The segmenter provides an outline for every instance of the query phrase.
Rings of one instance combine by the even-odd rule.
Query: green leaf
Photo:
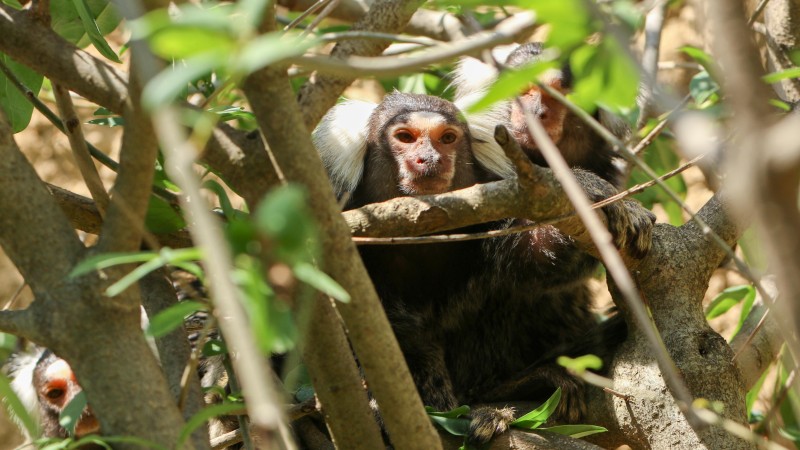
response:
[[[316,225],[306,203],[306,192],[303,187],[295,185],[288,185],[274,190],[267,194],[258,206],[255,212],[255,219],[257,230],[278,242],[274,252],[278,258],[292,265],[301,262],[310,262],[317,251],[316,237],[317,233]]]
[[[310,38],[299,38],[295,36],[286,36],[286,33],[280,32],[276,32],[257,37],[248,42],[237,56],[233,65],[233,71],[244,74],[249,74],[269,65],[290,57],[301,55],[320,42],[316,39]]]
[[[247,312],[258,346],[264,354],[274,353],[284,353],[294,348],[298,333],[297,329],[294,323],[291,310],[286,303],[276,298],[273,291],[265,281],[262,274],[265,272],[262,265],[254,258],[243,255],[237,258],[237,267],[232,274],[235,281],[244,294],[244,306]]]
[[[399,77],[397,88],[400,92],[418,94],[429,94],[425,83],[424,74],[419,73],[417,74],[407,75]]]
[[[196,301],[182,301],[167,308],[160,312],[150,319],[149,324],[146,330],[147,335],[157,338],[163,337],[184,324],[185,318],[199,311],[208,311],[207,305]]]
[[[796,78],[800,77],[800,67],[795,67],[768,74],[762,77],[762,78],[766,83],[771,84],[779,82],[783,80],[789,79]]]
[[[202,354],[207,357],[211,356],[222,355],[227,353],[227,348],[224,342],[218,339],[211,339],[206,342],[203,346],[202,350]]]
[[[470,413],[470,407],[467,405],[463,405],[453,409],[449,411],[435,411],[431,406],[426,406],[425,409],[428,415],[440,417],[451,418],[457,418],[466,415]]]
[[[39,427],[37,423],[30,414],[11,387],[10,382],[4,373],[0,372],[0,396],[3,400],[1,403],[6,406],[11,416],[16,417],[30,436],[39,436]]]
[[[759,379],[756,383],[748,392],[746,396],[746,406],[749,420],[754,414],[753,407],[757,399],[765,381],[767,376],[771,371],[765,370]]]
[[[698,105],[703,104],[719,91],[719,85],[715,82],[706,70],[695,75],[690,81],[690,94]]]
[[[232,205],[225,189],[215,180],[205,180],[202,185],[202,187],[215,193],[217,196],[224,215],[228,221],[234,220],[236,218],[237,212]]]
[[[593,354],[588,354],[576,358],[572,358],[565,356],[560,356],[556,359],[558,364],[578,374],[582,374],[587,370],[600,370],[603,365],[602,359]]]
[[[468,112],[474,113],[485,109],[500,101],[514,97],[529,88],[531,84],[535,80],[548,69],[557,67],[556,61],[537,61],[526,65],[516,69],[510,69],[503,72],[482,98],[468,108]]]
[[[342,288],[338,283],[326,274],[309,263],[298,263],[293,267],[293,271],[296,278],[329,296],[343,303],[349,303],[351,299],[349,293]]]
[[[578,439],[591,435],[608,431],[606,428],[600,426],[590,425],[581,425],[578,424],[574,425],[562,425],[538,429],[542,430],[565,435]]]
[[[559,403],[561,398],[561,390],[559,387],[552,396],[544,403],[534,410],[524,415],[513,422],[510,425],[514,427],[526,429],[535,429],[544,424],[551,415],[552,415]]]
[[[84,392],[80,391],[74,396],[61,412],[59,416],[59,424],[67,430],[70,435],[74,435],[75,429],[82,414],[87,405],[87,400]]]
[[[729,310],[729,309],[743,300],[747,303],[749,301],[752,305],[752,301],[755,297],[755,289],[750,285],[741,285],[728,288],[724,290],[713,299],[706,310],[706,318],[710,320],[723,314]],[[750,300],[746,299],[753,298]]]
[[[105,39],[89,9],[87,0],[71,0],[78,14],[85,31],[93,45],[103,56],[117,63],[121,63],[117,55],[109,45]]]
[[[0,107],[5,113],[11,123],[12,129],[14,133],[21,131],[27,127],[33,112],[33,105],[20,90],[16,88],[8,78],[0,71]],[[0,62],[6,65],[18,80],[35,95],[37,96],[42,85],[44,77],[23,65],[18,64],[5,54],[0,53]]]
[[[143,90],[142,103],[148,108],[152,110],[162,107],[174,100],[183,92],[191,82],[209,73],[222,66],[230,55],[220,52],[206,52],[176,64],[172,67],[165,69],[150,80]]]
[[[432,410],[434,409],[426,405],[425,409],[432,421],[441,427],[446,431],[457,436],[465,436],[468,434],[469,430],[470,419],[460,417],[469,413],[470,409],[467,405],[463,405],[448,412],[439,412]]]
[[[234,52],[236,47],[235,43],[231,36],[223,30],[202,28],[194,26],[173,25],[157,31],[150,37],[149,41],[154,53],[165,59],[185,59],[209,52],[222,54]]]
[[[157,234],[166,234],[178,231],[186,227],[186,223],[184,219],[173,207],[170,203],[159,197],[151,195],[145,219],[145,224],[148,230]]]
[[[74,1],[58,1],[50,3],[50,8],[52,21],[51,25],[54,31],[70,42],[82,48],[94,42],[89,33],[89,29],[94,28],[96,33],[101,37],[116,29],[122,19],[108,0],[83,0],[86,10],[82,14],[88,14],[88,19],[96,26],[87,28],[81,14]]]
[[[702,49],[690,46],[685,46],[678,49],[693,59],[698,63],[704,68],[706,72],[714,72],[714,63],[710,55],[703,50]]]
[[[120,116],[112,116],[108,117],[88,120],[87,123],[95,125],[105,126],[109,127],[124,126],[125,124],[124,118]]]
[[[223,403],[209,406],[206,407],[190,418],[181,430],[176,448],[181,448],[182,444],[187,440],[194,430],[206,423],[210,418],[229,414],[239,410],[243,407],[243,403]]]
[[[105,294],[110,297],[116,296],[151,272],[170,264],[178,264],[190,261],[195,261],[201,259],[201,254],[199,248],[191,248],[174,250],[165,246],[158,252],[158,257],[150,260],[139,266],[131,272],[120,279],[106,289]]]
[[[117,265],[142,262],[145,262],[157,257],[156,253],[152,251],[147,251],[143,252],[117,253],[106,253],[93,255],[85,259],[75,266],[68,276],[71,278],[77,277],[85,274]]]

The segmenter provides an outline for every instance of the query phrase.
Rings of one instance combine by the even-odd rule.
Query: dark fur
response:
[[[448,410],[460,405],[509,400],[532,400],[546,398],[560,386],[563,390],[563,401],[557,412],[559,419],[577,421],[585,410],[581,383],[554,364],[551,352],[555,349],[568,349],[597,323],[589,310],[590,298],[585,284],[598,262],[576,248],[571,238],[551,226],[542,226],[532,231],[486,240],[439,244],[361,247],[360,252],[385,308],[424,403],[438,410]],[[429,97],[392,93],[376,110],[371,118],[364,176],[347,206],[353,207],[402,195],[396,188],[398,172],[384,133],[389,124],[411,111],[430,110],[438,112],[458,123],[459,113],[449,102]],[[504,431],[512,415],[505,410],[479,409],[474,412],[470,440],[484,443],[496,433]],[[637,221],[626,206],[618,203],[605,208],[612,231],[628,236],[637,233],[653,221]],[[470,152],[461,151],[452,190],[495,177],[473,161]],[[592,199],[599,200],[617,192],[609,182],[589,171],[576,168],[574,173]],[[502,222],[471,227],[463,232],[512,227],[529,221],[510,219]],[[604,349],[591,344],[594,354]]]

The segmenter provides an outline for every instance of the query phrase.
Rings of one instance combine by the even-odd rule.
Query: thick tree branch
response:
[[[245,199],[251,210],[255,209],[258,202],[269,189],[278,185],[279,181],[259,133],[255,132],[247,133],[237,130],[226,124],[220,123],[214,130],[205,150],[201,156],[201,160],[209,165],[222,176],[228,186]]]
[[[302,115],[293,94],[284,68],[269,67],[251,75],[244,83],[245,92],[277,161],[287,180],[301,184],[308,189],[310,206],[321,229],[327,230],[321,234],[323,268],[352,296],[351,304],[337,305],[348,329],[350,340],[362,366],[371,390],[380,405],[386,405],[382,411],[386,426],[396,448],[402,449],[423,448],[435,448],[438,441],[436,434],[422,407],[421,402],[390,326],[361,260],[350,238],[349,230],[343,222],[325,171],[310,138]]]
[[[122,113],[127,95],[127,74],[112,67],[83,51],[66,41],[49,28],[41,24],[26,10],[18,11],[5,4],[0,4],[0,36],[4,36],[0,43],[0,50],[19,62],[48,77],[90,100],[115,112]]]
[[[345,73],[338,76],[319,74],[314,74],[300,90],[298,96],[298,100],[303,114],[305,126],[309,129],[313,129],[325,113],[334,105],[336,100],[346,87],[356,79],[356,75],[349,73]],[[360,19],[353,26],[353,31],[377,31],[391,33],[398,33],[403,29],[414,12],[423,2],[422,0],[380,0]],[[330,58],[342,59],[356,55],[363,56],[378,56],[389,46],[390,41],[370,40],[357,40],[338,43],[331,52]]]
[[[83,248],[74,231],[57,204],[13,140],[12,131],[4,113],[0,112],[0,193],[0,208],[3,212],[0,216],[0,244],[17,267],[36,296],[55,289],[64,282],[72,267],[82,254]]]
[[[98,251],[106,252],[134,251],[139,249],[145,230],[144,220],[146,215],[151,194],[151,186],[154,178],[157,144],[150,116],[144,112],[140,103],[141,88],[134,74],[130,89],[130,102],[126,104],[123,116],[126,124],[122,140],[119,169],[116,181],[111,191],[111,203],[107,213],[98,245]],[[133,48],[134,56],[138,49]]]

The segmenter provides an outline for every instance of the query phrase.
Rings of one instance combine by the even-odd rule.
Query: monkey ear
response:
[[[467,114],[465,110],[482,96],[484,92],[478,92],[455,101],[456,106],[463,112],[472,138],[472,149],[476,161],[488,171],[504,179],[512,178],[516,176],[513,164],[508,158],[502,148],[494,139],[494,131],[497,124],[507,123],[509,114],[509,105],[506,101],[499,103],[486,110],[477,113]]]
[[[364,159],[367,148],[368,126],[371,114],[378,105],[370,102],[352,100],[348,100],[337,105],[326,114],[312,134],[312,139],[331,179],[337,198],[341,197],[344,193],[354,191],[361,180],[364,166]]]
[[[33,375],[35,367],[45,350],[43,347],[33,346],[27,349],[21,351],[12,355],[7,362],[3,370],[11,380],[10,386],[22,404],[29,414],[36,422],[37,426],[39,425],[40,409],[39,402],[37,393],[33,383]],[[20,418],[13,414],[11,414],[13,420],[28,438],[35,438],[38,436],[28,436],[28,431],[25,427]]]

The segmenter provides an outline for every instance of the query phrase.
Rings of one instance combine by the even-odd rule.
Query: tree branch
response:
[[[0,216],[0,244],[19,270],[37,297],[51,290],[62,284],[75,263],[80,257],[83,251],[83,246],[69,223],[39,177],[20,151],[12,137],[12,131],[4,113],[0,111],[0,193],[0,208],[3,212]]]
[[[309,129],[313,129],[325,113],[334,105],[336,100],[346,87],[356,79],[357,75],[351,72],[345,72],[337,76],[321,74],[314,74],[300,90],[298,94],[298,99],[303,115],[305,126]],[[414,12],[423,2],[422,0],[378,0],[367,13],[353,25],[353,31],[377,31],[389,33],[398,33],[403,29]],[[330,57],[322,57],[326,61],[332,58],[343,59],[354,55],[367,56],[378,56],[390,45],[390,41],[370,40],[357,40],[338,43],[331,52]]]
[[[42,25],[26,10],[16,10],[5,4],[0,4],[0,34],[3,38],[0,42],[0,50],[14,59],[92,101],[118,113],[122,113],[127,95],[127,74],[110,66],[64,40],[48,27]]]

